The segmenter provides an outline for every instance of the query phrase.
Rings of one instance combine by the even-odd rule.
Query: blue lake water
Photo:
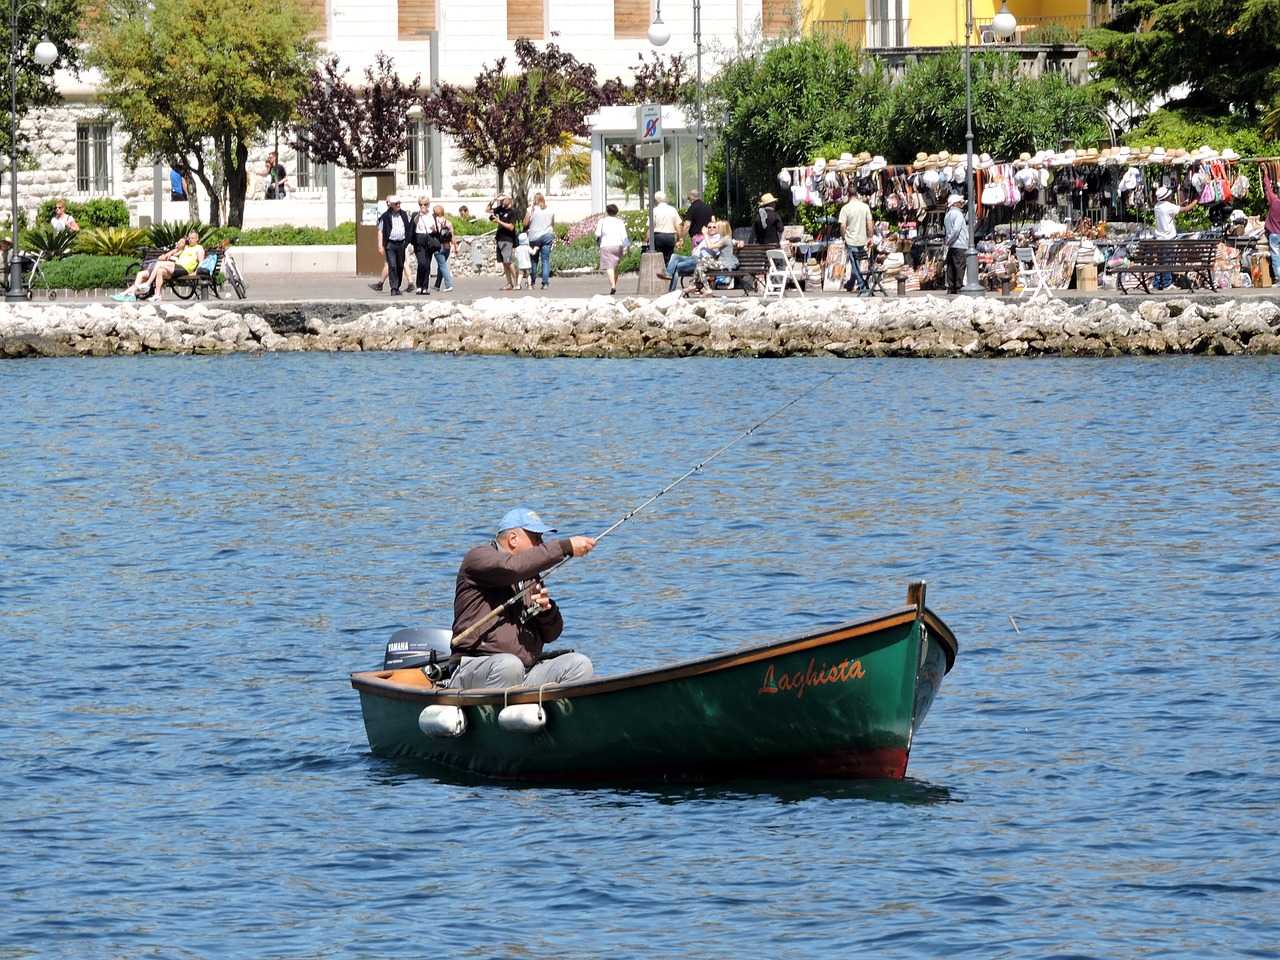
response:
[[[16,361],[1,365],[0,630],[7,658],[0,740],[1,958],[425,957],[732,958],[1274,957],[1280,940],[1280,701],[1275,690],[1280,629],[1279,358],[1028,361],[787,360],[575,361],[395,354]],[[570,643],[608,673],[711,652],[899,606],[912,579],[929,580],[929,602],[959,636],[962,652],[914,745],[907,780],[899,783],[752,783],[563,789],[445,783],[369,753],[348,672],[380,664],[384,640],[400,625],[448,624],[456,563],[513,503],[534,504],[565,532],[597,533],[793,398],[800,399],[558,573],[548,584],[565,609]]]

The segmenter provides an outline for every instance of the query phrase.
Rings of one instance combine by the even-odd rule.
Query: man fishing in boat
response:
[[[519,506],[503,515],[496,540],[472,548],[463,559],[457,576],[451,660],[457,665],[447,685],[454,689],[539,685],[592,679],[594,669],[588,656],[572,652],[547,656],[542,649],[560,637],[563,630],[563,617],[538,576],[570,557],[583,557],[595,547],[597,538],[578,536],[544,541],[543,536],[558,532],[531,509]]]

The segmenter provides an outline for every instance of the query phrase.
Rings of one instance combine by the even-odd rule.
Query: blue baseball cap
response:
[[[536,512],[531,509],[523,507],[519,507],[508,511],[502,518],[498,528],[499,532],[519,528],[523,529],[531,533],[544,534],[557,532],[557,530],[543,521]]]

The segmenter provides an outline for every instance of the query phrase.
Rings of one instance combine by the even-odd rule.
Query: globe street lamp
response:
[[[693,0],[693,32],[696,54],[696,82],[695,115],[697,170],[697,186],[700,193],[704,188],[704,141],[703,118],[702,61],[701,0]],[[671,29],[661,20],[660,0],[655,11],[655,18],[648,31],[649,42],[655,46],[664,46],[671,38]]]
[[[976,243],[976,201],[975,192],[971,57],[971,39],[974,27],[973,12],[973,0],[966,0],[966,27],[964,57],[966,84],[966,173],[968,246],[966,252],[966,281],[961,292],[968,295],[983,295],[986,289],[979,283],[979,267]],[[1017,26],[1017,20],[1008,9],[1006,1],[1002,0],[1002,6],[991,22],[992,33],[1003,39],[1013,35]]]
[[[25,300],[27,296],[19,253],[19,217],[17,175],[18,168],[17,73],[19,49],[18,44],[19,14],[29,7],[38,7],[44,13],[44,4],[28,3],[18,7],[17,0],[11,0],[11,48],[10,52],[11,120],[10,167],[12,229],[13,233],[9,267],[9,287],[5,299],[9,302]],[[35,47],[32,58],[41,66],[51,66],[58,58],[57,48],[46,36]]]

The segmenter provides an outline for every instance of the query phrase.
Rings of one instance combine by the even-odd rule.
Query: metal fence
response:
[[[842,40],[850,45],[863,48],[904,47],[909,44],[909,19],[882,19],[869,19],[817,20],[812,23],[811,29],[814,34],[820,34]]]
[[[975,22],[973,42],[979,44],[1005,42],[1036,45],[1076,44],[1082,31],[1097,24],[1097,20],[1089,14],[1067,16],[1019,18],[1015,34],[1006,40],[999,40],[991,29],[990,21]],[[878,18],[868,19],[817,20],[810,25],[812,33],[825,35],[862,48],[902,48],[910,45],[910,18]]]
[[[990,21],[975,23],[977,35],[974,42],[985,43],[1006,42],[1035,45],[1077,44],[1081,33],[1086,29],[1096,25],[1094,18],[1089,14],[1047,17],[1019,17],[1015,34],[1002,42],[990,29]]]

